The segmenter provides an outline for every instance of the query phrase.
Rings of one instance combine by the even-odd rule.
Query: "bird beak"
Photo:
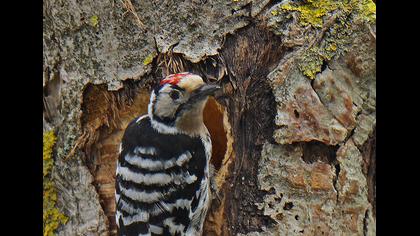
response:
[[[221,87],[217,85],[213,84],[205,84],[198,89],[196,93],[199,97],[204,97],[212,95],[214,95],[217,90],[221,89]]]
[[[188,103],[191,105],[196,103],[205,99],[209,96],[213,96],[215,93],[217,91],[222,88],[220,86],[213,84],[206,84],[202,86],[195,90],[190,98]]]

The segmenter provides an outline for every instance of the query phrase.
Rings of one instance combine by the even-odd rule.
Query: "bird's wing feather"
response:
[[[204,172],[207,161],[205,150],[202,141],[198,138],[193,138],[183,134],[167,135],[159,133],[151,127],[149,117],[141,119],[134,119],[128,126],[123,136],[121,152],[118,160],[116,188],[117,202],[117,218],[120,232],[130,235],[132,234],[128,232],[147,233],[153,232],[157,235],[169,235],[175,232],[185,232],[191,224],[191,220],[201,207],[204,195],[203,190],[203,180],[206,176]]]

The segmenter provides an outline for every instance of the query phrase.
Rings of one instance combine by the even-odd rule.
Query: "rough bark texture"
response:
[[[212,163],[216,166],[216,180],[221,201],[214,200],[205,225],[205,235],[375,235],[376,207],[376,137],[376,65],[375,4],[371,0],[348,1],[317,0],[285,1],[223,1],[219,0],[161,1],[83,1],[45,0],[44,6],[44,130],[54,130],[57,136],[52,178],[58,193],[57,207],[70,219],[56,230],[57,235],[115,235],[114,204],[115,169],[118,147],[123,131],[130,120],[146,111],[150,90],[164,75],[175,72],[191,71],[223,86],[223,93],[207,104],[204,117],[213,139]]]

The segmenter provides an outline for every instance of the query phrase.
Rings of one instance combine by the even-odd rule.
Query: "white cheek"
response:
[[[155,114],[159,116],[160,117],[174,117],[176,111],[179,105],[173,102],[173,100],[167,94],[163,94],[159,96],[154,108],[155,110]]]

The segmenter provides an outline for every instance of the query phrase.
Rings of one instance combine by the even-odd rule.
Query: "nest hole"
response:
[[[214,199],[211,206],[204,224],[203,235],[216,236],[224,235],[226,224],[224,197],[224,193],[227,188],[225,183],[229,176],[229,168],[231,163],[233,163],[234,156],[233,149],[233,137],[231,131],[231,126],[229,122],[226,109],[213,98],[209,98],[203,113],[204,122],[210,133],[212,142],[212,156],[210,161],[215,168],[215,182],[218,190],[218,194],[221,199]]]
[[[88,134],[89,139],[87,143],[84,147],[84,151],[86,156],[86,164],[93,177],[93,183],[99,196],[99,200],[103,210],[108,220],[109,235],[117,235],[117,228],[115,220],[115,173],[119,150],[119,146],[125,129],[130,121],[139,115],[147,113],[147,105],[149,101],[150,92],[147,89],[134,86],[125,86],[122,90],[116,91],[108,91],[106,86],[96,85],[91,85],[86,88],[83,99],[83,113],[82,122],[84,129]]]
[[[216,171],[220,170],[225,154],[227,150],[227,133],[224,126],[223,119],[224,113],[223,115],[224,109],[222,106],[218,104],[216,100],[210,97],[203,113],[204,122],[211,136],[212,144],[212,153],[211,162],[214,166]]]

